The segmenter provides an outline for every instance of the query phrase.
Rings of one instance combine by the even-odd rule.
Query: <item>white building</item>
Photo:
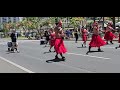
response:
[[[1,23],[13,22],[15,23],[21,20],[19,19],[22,17],[0,17],[0,23],[3,24]]]

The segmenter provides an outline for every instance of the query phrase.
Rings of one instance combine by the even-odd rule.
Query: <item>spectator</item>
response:
[[[76,44],[78,40],[78,32],[79,31],[75,30],[75,33],[74,33],[76,41],[75,40]]]
[[[14,52],[15,48],[18,53],[17,46],[18,46],[17,41],[18,35],[15,30],[13,30],[10,36],[11,38],[12,44],[12,48],[13,52]]]
[[[44,36],[46,37],[46,41],[45,48],[48,43],[50,39],[49,38],[50,35],[49,35],[48,31],[45,31]]]

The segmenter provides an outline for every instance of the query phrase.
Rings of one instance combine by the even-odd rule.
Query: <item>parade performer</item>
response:
[[[82,46],[83,48],[83,46],[86,47],[86,44],[88,32],[83,26],[81,30],[82,36],[82,42],[83,40]]]
[[[102,39],[99,34],[98,23],[95,22],[93,25],[93,33],[92,38],[89,44],[89,51],[85,54],[87,54],[91,51],[91,47],[98,47],[98,51],[102,51],[100,48],[100,47],[105,45],[107,43],[103,40]]]
[[[117,48],[115,49],[120,48],[120,29],[119,31],[119,36],[118,40],[119,46],[114,48]]]
[[[58,59],[58,55],[59,53],[64,61],[65,59],[66,58],[62,55],[67,52],[66,47],[64,45],[63,38],[65,35],[63,32],[62,28],[61,27],[60,28],[58,24],[54,29],[55,33],[55,42],[54,46],[56,54],[55,59]]]
[[[51,52],[51,48],[54,46],[55,42],[55,33],[53,28],[51,28],[50,31],[50,47],[49,52]]]
[[[104,38],[107,42],[106,44],[108,44],[108,42],[109,40],[112,45],[114,43],[112,42],[115,37],[116,39],[116,36],[111,32],[115,29],[112,28],[112,24],[113,23],[109,22],[106,28],[106,30]]]

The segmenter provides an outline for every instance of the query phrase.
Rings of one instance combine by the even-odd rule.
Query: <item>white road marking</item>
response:
[[[80,54],[72,53],[68,53],[66,54],[78,55],[84,56],[97,58],[104,59],[111,59],[109,58],[101,57],[88,55]]]
[[[0,60],[1,59],[17,67],[29,73],[36,73],[23,67],[13,62],[11,62],[11,61],[0,56]]]
[[[104,48],[114,48],[115,50],[115,47],[101,47]]]
[[[114,48],[115,50],[115,47],[101,47],[104,48]]]

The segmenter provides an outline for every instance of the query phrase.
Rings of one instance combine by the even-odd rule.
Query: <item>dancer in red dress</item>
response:
[[[98,51],[102,51],[100,48],[100,47],[105,45],[107,43],[103,40],[102,39],[99,34],[98,24],[97,23],[93,25],[93,33],[92,38],[89,44],[89,51],[85,54],[88,54],[90,51],[92,46],[93,47],[98,47]]]
[[[112,45],[114,43],[112,42],[115,37],[116,39],[116,37],[112,32],[112,30],[115,30],[112,28],[112,24],[113,23],[109,22],[106,28],[106,32],[104,38],[107,42],[106,44],[108,44],[108,42],[109,40]]]
[[[67,51],[64,45],[63,38],[61,38],[65,36],[65,33],[64,35],[63,31],[61,27],[58,26],[60,25],[56,26],[54,30],[55,30],[55,42],[54,46],[56,54],[55,59],[58,59],[58,54],[60,54],[63,60],[65,60],[65,56],[64,58],[63,53],[66,53]]]
[[[50,47],[49,52],[51,52],[51,48],[54,46],[55,42],[55,34],[54,29],[51,28],[50,31]]]
[[[86,47],[86,44],[88,32],[87,29],[86,30],[83,26],[81,30],[82,34],[82,42],[83,40],[82,46],[83,48],[83,46]]]
[[[119,46],[114,48],[117,48],[115,49],[120,48],[120,30],[119,32],[119,38],[118,40]]]

